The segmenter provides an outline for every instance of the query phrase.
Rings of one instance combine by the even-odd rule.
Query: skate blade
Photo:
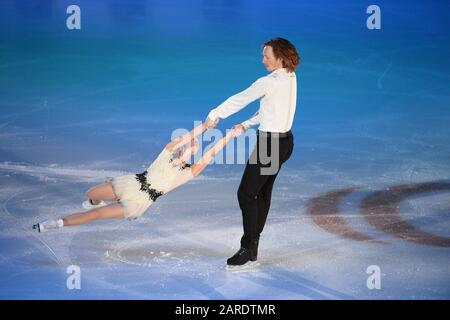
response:
[[[38,231],[40,234],[42,231],[39,224],[34,224],[33,227],[33,229]]]
[[[260,266],[260,263],[257,261],[250,261],[242,265],[235,265],[237,266],[231,265],[226,265],[225,268],[227,271],[236,272],[241,272],[252,271],[256,269],[256,268]]]

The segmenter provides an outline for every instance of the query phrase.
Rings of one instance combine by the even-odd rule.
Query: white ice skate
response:
[[[248,261],[248,262],[242,265],[226,265],[225,268],[227,271],[238,272],[244,272],[253,271],[257,270],[260,264],[258,261]]]
[[[103,200],[98,204],[96,205],[92,204],[91,200],[89,199],[82,203],[83,208],[87,210],[89,210],[105,206],[106,205],[107,205]]]
[[[58,229],[63,227],[64,225],[62,218],[57,220],[47,220],[37,224],[33,225],[33,229],[37,229],[39,233],[40,232],[44,232],[48,231],[52,229]]]

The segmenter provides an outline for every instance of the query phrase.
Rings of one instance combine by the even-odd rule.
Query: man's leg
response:
[[[274,175],[270,175],[267,180],[265,184],[261,189],[258,195],[258,216],[257,220],[258,228],[258,239],[263,230],[270,208],[271,203],[271,199],[273,187],[275,180],[278,174],[278,172]]]
[[[270,176],[260,174],[260,166],[257,164],[250,164],[248,161],[242,177],[237,194],[240,208],[242,212],[244,234],[241,239],[241,247],[251,249],[253,242],[258,239],[258,201],[259,203],[258,195],[261,189],[269,178]]]
[[[293,145],[292,136],[286,139],[280,140],[280,162],[278,171],[274,175],[270,175],[258,194],[258,239],[264,228],[270,207],[271,203],[272,192],[275,181],[280,171],[282,166],[290,157],[292,153],[293,149]]]
[[[247,264],[247,262],[256,261],[257,257],[258,235],[258,220],[258,199],[257,195],[269,176],[260,174],[260,165],[256,164],[250,164],[248,160],[237,194],[240,208],[241,208],[243,220],[244,234],[241,239],[241,248],[232,257],[227,260],[227,265],[233,268],[237,266],[242,266]]]
[[[259,145],[260,138],[264,139],[266,138],[258,136],[257,145],[252,153],[244,171],[238,191],[238,198],[240,207],[242,211],[244,230],[244,234],[241,239],[241,248],[234,256],[227,260],[227,264],[233,266],[246,264],[249,261],[255,261],[257,258],[257,251],[259,238],[258,209],[258,205],[259,201],[258,197],[262,189],[269,180],[274,179],[269,183],[268,188],[270,195],[267,199],[271,199],[271,191],[274,181],[279,170],[273,175],[267,175],[261,174],[261,169],[270,165],[265,165],[261,164],[257,148]],[[290,141],[284,141],[279,143],[279,157],[277,163],[283,163],[293,149],[289,150]],[[271,139],[267,137],[267,155],[271,155],[272,143]],[[270,204],[265,200],[264,205],[267,209],[264,212],[264,216],[263,220],[265,221]],[[254,160],[256,155],[258,161],[250,163],[250,159]]]

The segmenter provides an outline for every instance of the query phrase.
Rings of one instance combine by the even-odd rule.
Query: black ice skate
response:
[[[260,265],[257,261],[257,253],[256,249],[251,250],[243,247],[241,247],[232,257],[227,260],[227,264],[226,269],[232,271],[239,271],[251,269]]]

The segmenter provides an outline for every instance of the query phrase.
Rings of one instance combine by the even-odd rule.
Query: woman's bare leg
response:
[[[122,218],[124,217],[124,212],[122,207],[119,203],[114,203],[103,207],[94,209],[81,213],[75,213],[64,218],[63,217],[64,226],[69,226],[85,224],[89,223],[95,220],[103,219]]]
[[[85,194],[87,198],[91,200],[93,204],[98,204],[102,200],[111,200],[109,201],[117,200],[117,198],[113,190],[111,183],[104,183],[93,187],[88,190]]]

